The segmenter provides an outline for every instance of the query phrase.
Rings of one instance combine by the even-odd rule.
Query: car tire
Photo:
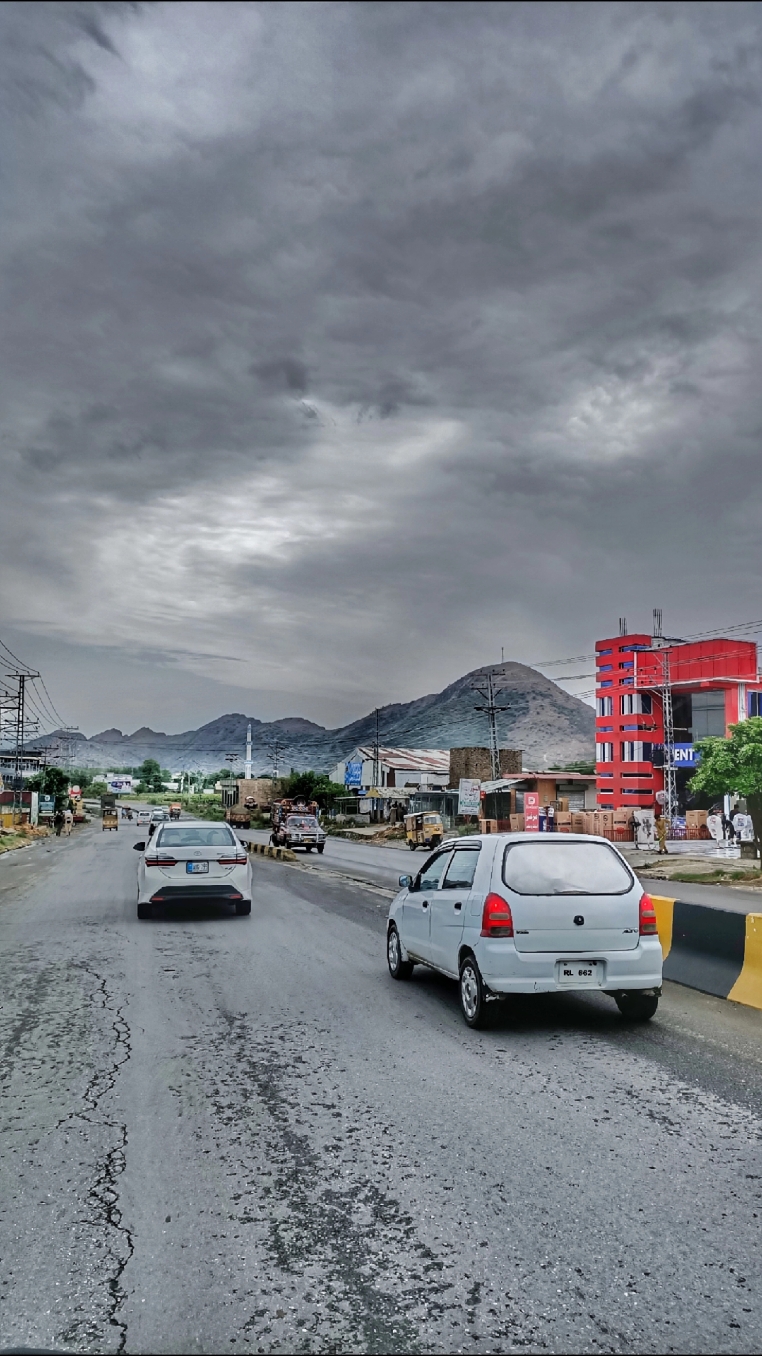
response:
[[[484,985],[477,963],[473,955],[467,954],[461,962],[459,973],[459,991],[461,1008],[465,1022],[472,1030],[481,1028],[486,1024],[487,1008]]]
[[[408,846],[411,851],[415,851],[416,845],[415,843],[409,841]]]
[[[137,907],[137,916],[139,920],[144,920],[150,918],[152,915],[152,909],[150,904],[138,902]]]
[[[236,916],[247,916],[251,914],[251,900],[243,900],[245,901],[236,902],[235,906]]]
[[[305,845],[306,852],[309,853],[312,851],[312,845]]]
[[[650,1020],[655,1014],[658,1007],[659,999],[657,995],[640,993],[636,991],[631,993],[625,992],[615,995],[615,1000],[621,1014],[627,1021],[638,1022],[644,1022]]]
[[[317,849],[318,854],[323,854],[324,850],[324,844],[318,846]]]
[[[390,973],[395,980],[408,980],[412,975],[414,967],[413,962],[403,960],[399,935],[395,925],[391,925],[388,930],[387,941],[387,960]]]

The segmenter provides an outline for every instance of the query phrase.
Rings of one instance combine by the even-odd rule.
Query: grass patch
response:
[[[762,875],[759,871],[721,870],[716,870],[709,872],[698,872],[678,871],[670,874],[669,880],[687,883],[700,883],[713,884],[741,882],[749,882],[753,884],[759,884],[762,880]]]

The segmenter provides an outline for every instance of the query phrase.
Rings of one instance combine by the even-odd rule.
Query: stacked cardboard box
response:
[[[486,819],[480,818],[478,822],[479,824],[479,833],[481,834],[498,833],[498,821],[495,819]]]
[[[691,840],[705,839],[709,836],[707,825],[708,812],[704,810],[688,810],[686,813],[686,837]]]
[[[524,814],[510,814],[510,832],[524,832]]]
[[[576,811],[571,813],[571,832],[578,834],[582,834],[586,832],[585,825],[585,816],[584,812]]]
[[[567,810],[558,810],[555,815],[557,832],[567,833],[571,833],[571,828],[572,814]]]

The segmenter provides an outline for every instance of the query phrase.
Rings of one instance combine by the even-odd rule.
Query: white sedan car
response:
[[[394,979],[408,979],[419,962],[459,981],[462,1012],[469,1027],[483,1024],[488,1002],[510,994],[597,991],[611,995],[626,1018],[646,1021],[656,1013],[662,982],[662,955],[654,905],[620,853],[605,839],[582,836],[522,833],[467,837],[443,843],[415,876],[400,877],[401,891],[391,904],[387,930],[387,958]]]
[[[245,848],[227,824],[204,821],[184,821],[180,823],[161,823],[148,843],[140,842],[133,845],[141,854],[138,865],[138,890],[137,917],[143,919],[151,916],[155,905],[195,902],[232,903],[238,915],[248,915],[251,911],[251,863]]]

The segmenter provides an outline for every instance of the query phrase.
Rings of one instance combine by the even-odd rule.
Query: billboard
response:
[[[528,832],[539,832],[539,792],[524,792],[524,829]]]
[[[479,815],[481,807],[481,782],[477,779],[460,778],[459,783],[457,815]]]
[[[355,762],[347,762],[345,766],[345,786],[360,787],[362,784],[362,760]]]
[[[133,777],[130,775],[109,775],[106,779],[106,789],[109,793],[118,794],[131,794],[133,789]]]

